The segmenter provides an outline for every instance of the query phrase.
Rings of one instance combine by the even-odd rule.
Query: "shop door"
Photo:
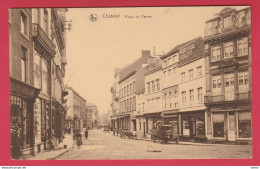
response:
[[[236,124],[235,121],[235,116],[233,112],[231,113],[229,113],[228,118],[228,141],[235,141],[236,136],[235,135],[235,127],[236,129],[235,124]]]
[[[194,137],[196,134],[196,119],[193,117],[191,117],[190,120],[190,137]]]
[[[226,101],[233,100],[234,100],[234,75],[233,73],[231,74],[225,74],[225,99]]]

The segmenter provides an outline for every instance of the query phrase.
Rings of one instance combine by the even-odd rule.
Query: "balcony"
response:
[[[120,97],[119,96],[119,92],[114,92],[113,95],[114,101],[117,101],[115,102],[119,101]]]
[[[235,94],[235,100],[245,100],[253,98],[252,97],[251,92],[242,92],[244,93],[239,93]]]
[[[205,104],[214,103],[218,102],[222,102],[226,100],[225,99],[224,95],[216,95],[212,96],[204,96],[204,100]]]
[[[54,44],[52,42],[50,39],[38,24],[33,23],[32,26],[33,33],[32,31],[33,38],[35,41],[36,42],[42,46],[40,47],[43,47],[49,54],[52,58],[54,58],[56,53]]]

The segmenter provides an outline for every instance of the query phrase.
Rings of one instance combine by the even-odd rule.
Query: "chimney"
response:
[[[150,56],[150,50],[142,50],[142,62],[143,64],[147,64]]]

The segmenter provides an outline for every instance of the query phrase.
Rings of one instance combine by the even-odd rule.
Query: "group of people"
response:
[[[82,142],[82,133],[81,135],[80,130],[76,130],[74,135],[73,136],[74,141],[75,140],[74,144],[76,142],[77,147],[80,148],[80,145],[84,144]],[[87,140],[88,136],[88,131],[86,128],[85,133],[85,137]]]

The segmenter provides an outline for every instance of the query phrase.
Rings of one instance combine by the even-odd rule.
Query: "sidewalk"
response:
[[[50,160],[55,158],[67,152],[71,149],[73,148],[73,134],[67,135],[69,134],[64,135],[65,138],[62,140],[64,141],[60,143],[55,149],[55,150],[48,151],[46,150],[37,154],[34,156],[28,158],[25,160]],[[67,148],[64,148],[64,145],[67,145]]]

